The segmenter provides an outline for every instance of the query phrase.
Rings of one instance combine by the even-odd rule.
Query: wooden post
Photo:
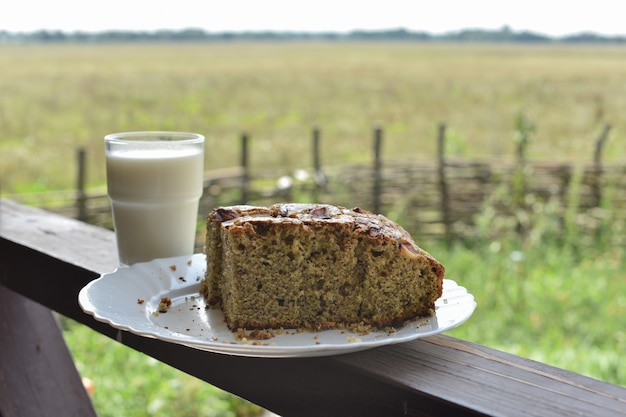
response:
[[[318,127],[313,128],[312,142],[313,164],[314,174],[314,184],[312,196],[312,200],[315,202],[318,202],[320,194],[321,189],[326,183],[326,178],[321,168],[320,143],[320,131]]]
[[[248,155],[249,151],[248,147],[249,139],[247,134],[243,133],[241,137],[241,163],[242,173],[241,196],[241,204],[247,204],[249,199],[249,168]]]
[[[451,221],[450,216],[450,201],[445,169],[445,144],[446,124],[440,123],[438,130],[437,144],[438,160],[438,178],[441,197],[440,202],[440,207],[442,219],[444,226],[445,240],[449,241],[452,235]]]
[[[79,148],[77,154],[77,163],[78,167],[77,174],[77,182],[76,186],[77,190],[76,199],[77,219],[83,221],[87,221],[88,214],[87,211],[86,202],[87,198],[85,190],[86,178],[86,152],[84,148]]]
[[[313,153],[313,160],[314,170],[316,173],[321,170],[321,166],[319,149],[320,141],[320,131],[318,127],[313,128],[313,145],[312,149]]]
[[[530,141],[530,135],[535,131],[535,126],[528,120],[524,114],[520,112],[517,116],[515,122],[515,137],[517,146],[516,149],[516,165],[513,180],[512,202],[514,207],[525,211],[527,209],[525,201],[528,186],[527,182],[526,161],[526,151]],[[517,229],[519,233],[523,232],[526,225],[519,223],[519,217]]]
[[[608,135],[611,129],[611,125],[606,123],[600,135],[597,139],[596,144],[594,155],[594,166],[600,168],[602,164],[601,162],[602,152],[604,145],[608,137]]]
[[[374,173],[373,192],[373,205],[372,209],[374,213],[380,213],[381,207],[382,178],[382,160],[381,153],[383,134],[382,127],[378,126],[374,130],[374,162],[373,169]]]
[[[592,190],[595,207],[599,207],[602,199],[602,193],[601,178],[603,174],[602,157],[602,151],[609,134],[611,127],[609,124],[605,124],[602,132],[596,140],[593,164]]]

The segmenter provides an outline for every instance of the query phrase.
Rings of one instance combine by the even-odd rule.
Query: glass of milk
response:
[[[129,266],[137,262],[182,255],[193,254],[194,250],[199,201],[203,191],[204,136],[195,133],[179,132],[128,132],[109,134],[104,138],[105,148],[108,192],[111,202],[120,263]]]

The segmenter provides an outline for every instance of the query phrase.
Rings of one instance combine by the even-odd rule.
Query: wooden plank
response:
[[[112,270],[119,264],[116,251],[115,235],[110,231],[65,217],[16,203],[8,200],[0,199],[0,236],[9,238],[14,242],[30,248],[40,249],[61,260],[71,264],[84,266],[94,270]]]
[[[397,384],[408,385],[444,400],[449,399],[490,415],[624,415],[626,411],[626,400],[623,388],[615,386],[606,387],[604,383],[533,361],[525,360],[481,346],[442,336],[435,336],[416,343],[399,345],[387,350],[383,357],[374,351],[361,353],[362,359],[369,363],[370,371]],[[407,364],[407,357],[410,364],[390,374],[388,370],[392,363],[399,360]],[[479,390],[471,389],[473,384],[481,385]],[[539,386],[542,394],[536,393]]]
[[[19,416],[34,416],[43,417],[74,416],[78,417],[95,416],[95,411],[82,383],[58,325],[50,310],[0,285],[0,331],[2,342],[0,352],[0,415],[4,417]]]
[[[254,402],[283,416],[366,416],[399,415],[453,416],[458,415],[541,416],[583,415],[588,416],[623,416],[626,409],[626,388],[617,386],[446,336],[438,336],[403,344],[333,357],[286,359],[246,358],[209,353],[116,330],[82,313],[76,299],[79,289],[100,273],[111,271],[117,263],[112,232],[96,228],[34,209],[3,201],[0,205],[0,219],[11,218],[18,226],[5,227],[6,223],[0,220],[0,283],[159,360]],[[82,245],[89,247],[98,257],[76,250]]]

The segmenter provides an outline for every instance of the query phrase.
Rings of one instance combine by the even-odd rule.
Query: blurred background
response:
[[[396,220],[413,234],[416,242],[446,265],[447,274],[477,297],[478,311],[451,335],[625,386],[626,370],[620,357],[626,350],[626,270],[625,266],[626,160],[626,31],[619,19],[619,5],[602,0],[586,5],[560,1],[549,2],[443,1],[420,4],[409,1],[231,1],[227,2],[179,1],[88,2],[64,0],[15,2],[0,20],[0,195],[111,228],[105,180],[103,137],[110,132],[138,130],[194,131],[206,135],[205,193],[198,221],[198,242],[201,251],[205,215],[212,206],[238,203],[271,204],[284,201],[322,202],[367,208]],[[263,413],[262,409],[139,354],[65,318],[59,318],[81,374],[93,382],[92,398],[99,415],[133,416],[164,415],[248,416]]]

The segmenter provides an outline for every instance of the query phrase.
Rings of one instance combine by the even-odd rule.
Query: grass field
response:
[[[0,193],[73,189],[76,147],[88,149],[90,186],[104,184],[102,137],[108,132],[130,130],[191,130],[207,135],[206,169],[229,167],[238,163],[238,137],[243,131],[252,135],[252,169],[310,166],[309,139],[313,125],[322,128],[322,163],[331,165],[370,160],[371,129],[379,123],[385,130],[384,156],[391,164],[394,158],[434,156],[437,127],[441,121],[448,124],[447,154],[470,157],[513,157],[515,121],[522,114],[533,126],[528,154],[531,159],[590,161],[595,139],[606,122],[614,126],[605,150],[606,161],[624,161],[626,154],[626,47],[611,46],[415,44],[411,43],[286,43],[274,44],[231,43],[131,45],[0,45]],[[574,229],[557,239],[551,234],[549,214],[538,208],[536,226],[524,239],[512,233],[496,241],[489,238],[493,218],[479,219],[482,230],[470,244],[417,241],[446,265],[448,275],[475,294],[479,306],[474,316],[451,335],[626,386],[626,369],[622,357],[626,349],[626,244],[624,224],[613,223],[610,212],[599,211],[601,224],[594,235]],[[73,323],[65,322],[67,338],[82,373],[96,381],[94,400],[101,415],[248,415],[257,409]],[[196,407],[177,410],[176,395]],[[119,375],[136,375],[127,381]]]
[[[74,156],[78,145],[88,149],[90,186],[104,183],[102,137],[108,132],[130,130],[189,130],[204,133],[208,139],[207,169],[238,164],[237,138],[243,131],[252,135],[253,167],[310,165],[309,140],[313,126],[321,128],[323,163],[333,165],[370,158],[371,129],[380,123],[385,129],[384,158],[434,155],[437,124],[447,122],[449,155],[510,157],[514,149],[515,119],[523,114],[535,127],[528,156],[538,159],[588,159],[604,122],[614,126],[606,151],[606,158],[623,158],[626,153],[626,82],[626,48],[613,46],[513,45],[469,45],[401,43],[284,43],[275,44],[245,43],[76,45],[0,45],[0,163],[2,167],[0,189],[3,193],[74,188]]]

